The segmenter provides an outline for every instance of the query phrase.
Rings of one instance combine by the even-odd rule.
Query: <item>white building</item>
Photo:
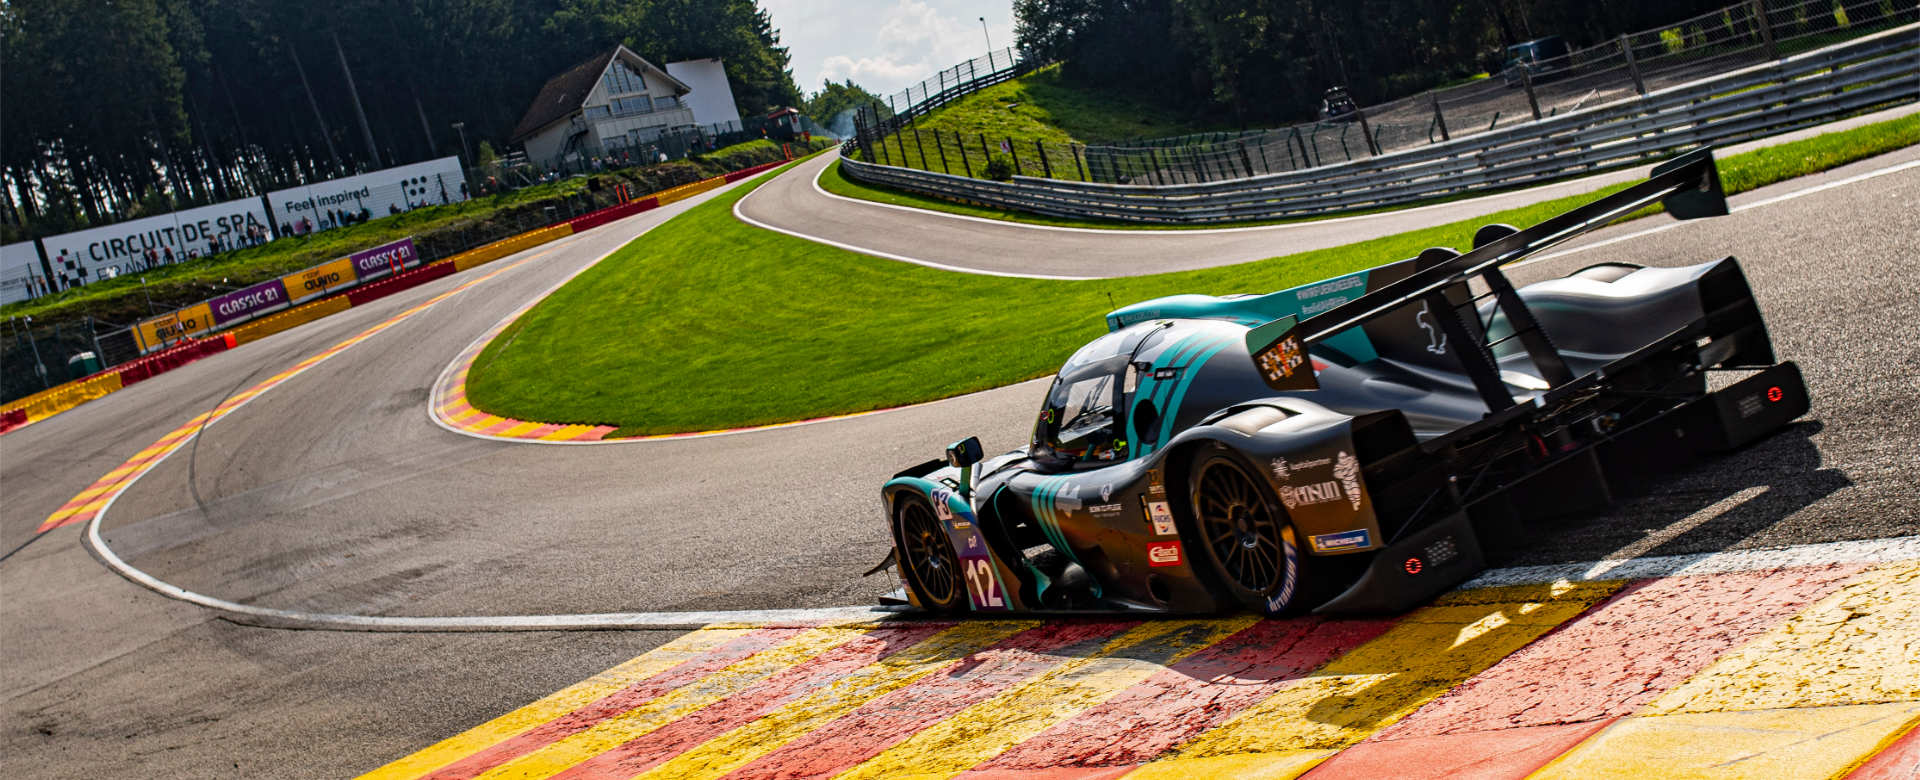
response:
[[[722,60],[715,58],[708,58],[668,63],[665,68],[673,76],[693,89],[683,100],[693,112],[694,122],[704,128],[723,132],[740,129],[740,118]]]
[[[694,88],[622,46],[618,46],[551,79],[545,84],[514,131],[510,142],[523,143],[529,161],[542,166],[640,146],[669,132],[689,131],[699,124],[685,101]]]

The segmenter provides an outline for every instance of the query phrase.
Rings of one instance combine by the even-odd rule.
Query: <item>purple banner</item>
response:
[[[275,279],[219,296],[208,301],[215,324],[221,326],[272,309],[288,305],[289,299],[281,280]]]
[[[397,268],[408,268],[416,265],[419,259],[411,238],[405,239],[349,255],[359,279],[363,281],[385,275]]]

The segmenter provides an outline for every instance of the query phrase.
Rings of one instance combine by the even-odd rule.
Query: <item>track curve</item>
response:
[[[180,587],[260,608],[400,617],[627,612],[730,607],[781,609],[868,603],[886,584],[856,577],[886,552],[870,490],[900,465],[929,457],[940,443],[977,434],[992,448],[1018,445],[1038,389],[1016,386],[877,417],[641,448],[527,448],[454,436],[420,414],[440,369],[501,316],[679,209],[666,208],[550,246],[549,254],[429,309],[260,397],[125,493],[98,532],[126,561]],[[57,775],[199,775],[234,758],[245,775],[309,775],[319,747],[348,768],[367,768],[664,642],[664,635],[534,633],[517,638],[335,635],[242,628],[140,592],[85,557],[74,529],[61,529],[0,566],[9,712],[7,763]],[[1920,407],[1909,327],[1920,315],[1920,285],[1912,264],[1920,239],[1920,171],[1909,169],[1533,266],[1518,274],[1526,282],[1604,259],[1673,265],[1737,253],[1746,265],[1782,355],[1801,360],[1816,399],[1812,418],[1739,458],[1679,477],[1669,489],[1554,536],[1519,563],[1543,564],[1619,555],[1656,556],[1920,534],[1908,443],[1920,439],[1920,421],[1887,411]],[[177,370],[5,438],[0,463],[6,494],[0,541],[14,546],[52,509],[165,431],[256,381],[463,282],[457,276]],[[1920,159],[1911,149],[1735,199],[1735,206]],[[868,237],[920,234],[920,223],[874,216]],[[922,235],[912,248],[979,252],[956,260],[1006,255]],[[1062,255],[1093,263],[1083,235],[1062,233]],[[1248,234],[1226,234],[1207,257],[1231,260]],[[782,187],[812,189],[804,172],[774,179]],[[1056,233],[1031,231],[1021,252],[1034,250]],[[1644,224],[1603,230],[1592,242],[1628,235]],[[1292,251],[1260,243],[1259,257]]]

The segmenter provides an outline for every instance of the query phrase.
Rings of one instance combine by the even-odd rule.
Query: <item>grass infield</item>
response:
[[[547,298],[494,339],[477,359],[468,383],[469,400],[491,413],[532,421],[618,425],[616,436],[740,427],[885,408],[983,390],[1052,373],[1069,353],[1104,330],[1103,315],[1116,306],[1167,294],[1266,292],[1408,257],[1430,246],[1468,246],[1474,228],[1492,221],[1527,226],[1627,184],[1365,242],[1225,267],[1141,277],[1075,282],[1014,279],[953,273],[863,255],[747,226],[732,217],[732,204],[785,167],[676,217],[623,248]],[[1920,142],[1920,116],[1908,117],[1729,157],[1719,163],[1728,192],[1743,191]]]

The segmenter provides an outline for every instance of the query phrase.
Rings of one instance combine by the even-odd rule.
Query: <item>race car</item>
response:
[[[1521,546],[1531,529],[1554,518],[1590,512],[1703,456],[1743,447],[1807,413],[1810,401],[1796,364],[1776,361],[1761,315],[1735,258],[1667,269],[1608,262],[1516,289],[1499,268],[1659,202],[1680,220],[1725,215],[1726,205],[1711,150],[1702,149],[1658,166],[1648,180],[1523,230],[1493,224],[1478,230],[1469,253],[1437,248],[1403,261],[1264,295],[1178,295],[1130,305],[1106,315],[1107,332],[1069,357],[1044,397],[1028,447],[987,459],[976,437],[949,446],[945,457],[897,473],[881,490],[894,550],[874,573],[896,565],[904,585],[892,599],[932,613],[1207,613],[1245,609],[1265,614],[1397,612],[1419,604],[1483,570],[1489,553]]]

